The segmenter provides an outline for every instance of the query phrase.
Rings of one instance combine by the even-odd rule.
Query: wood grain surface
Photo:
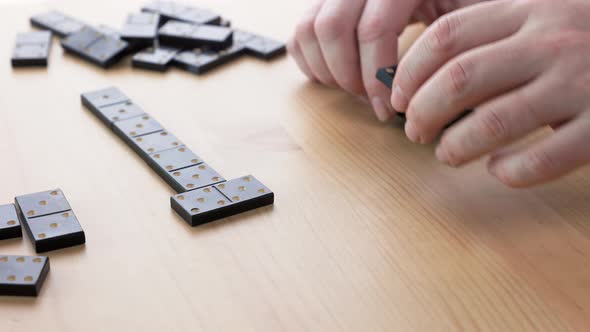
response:
[[[435,162],[432,146],[418,146],[407,141],[399,124],[378,124],[369,107],[344,93],[308,83],[288,57],[269,63],[247,57],[202,77],[173,69],[164,75],[130,68],[128,60],[107,72],[68,55],[54,42],[48,69],[11,69],[9,60],[16,32],[29,30],[28,17],[53,7],[93,24],[121,25],[127,13],[137,10],[143,1],[2,1],[0,3],[0,204],[13,201],[14,196],[59,187],[65,191],[87,235],[87,245],[49,253],[52,270],[39,298],[0,297],[0,331],[409,331],[590,331],[590,172],[586,169],[555,183],[531,190],[508,190],[488,176],[482,162],[455,171]],[[172,190],[106,127],[80,105],[80,93],[112,85],[119,87],[228,179],[252,173],[276,192],[276,205],[197,228],[189,228],[169,207]],[[310,1],[236,0],[201,0],[193,3],[224,13],[238,27],[286,40]],[[0,242],[0,254],[35,254],[27,238]],[[418,26],[401,37],[404,50],[421,31]]]

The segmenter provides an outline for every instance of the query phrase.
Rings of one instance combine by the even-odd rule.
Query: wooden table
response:
[[[406,140],[399,124],[378,124],[368,107],[345,94],[308,83],[288,58],[270,64],[245,58],[201,78],[176,69],[163,74],[132,69],[127,63],[105,71],[67,55],[54,43],[48,69],[10,69],[9,60],[15,32],[29,30],[28,17],[45,9],[56,8],[89,22],[120,26],[126,14],[139,8],[142,1],[4,1],[0,8],[0,87],[0,157],[0,203],[11,202],[15,195],[62,187],[87,233],[87,245],[49,253],[52,270],[39,298],[0,298],[0,331],[340,331],[589,331],[590,321],[590,172],[584,171],[542,188],[518,191],[507,189],[488,176],[481,162],[457,171],[437,163],[433,156],[433,146],[417,146]],[[200,227],[190,228],[169,207],[170,188],[98,120],[80,105],[80,93],[110,85],[118,86],[227,178],[253,173],[276,192],[276,205]],[[230,17],[236,26],[286,40],[309,1],[237,0],[203,0],[198,3]],[[0,253],[34,255],[29,239],[1,241]],[[402,37],[404,49],[419,31],[415,30]]]

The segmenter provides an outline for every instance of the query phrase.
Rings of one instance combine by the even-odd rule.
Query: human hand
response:
[[[470,162],[490,153],[489,172],[511,187],[526,187],[554,179],[589,162],[590,154],[587,144],[590,139],[590,3],[585,0],[496,0],[456,11],[439,19],[419,39],[398,66],[391,102],[396,109],[407,113],[406,134],[412,141],[422,143],[432,142],[447,124],[468,106],[479,105],[475,112],[445,131],[436,150],[436,155],[439,160],[456,167]],[[507,146],[537,129],[549,125],[557,129],[548,137],[528,147],[515,148]]]
[[[366,97],[371,103],[378,118],[385,122],[395,112],[389,102],[390,92],[375,79],[376,69],[397,63],[397,39],[410,20],[419,20],[429,23],[448,12],[483,0],[319,0],[309,11],[297,26],[295,36],[288,44],[289,51],[302,71],[311,79],[332,87],[339,87],[354,95]]]

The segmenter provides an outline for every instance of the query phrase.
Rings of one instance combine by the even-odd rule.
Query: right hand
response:
[[[302,71],[313,81],[318,81],[328,86],[341,88],[353,95],[365,97],[369,100],[379,120],[386,121],[395,113],[389,101],[391,93],[374,77],[378,68],[397,64],[398,38],[410,21],[420,21],[429,24],[448,12],[486,0],[319,0],[308,12],[297,26],[295,35],[288,45],[289,51]]]

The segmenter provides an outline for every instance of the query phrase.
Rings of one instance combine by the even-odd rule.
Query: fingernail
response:
[[[421,139],[416,129],[413,125],[411,121],[407,121],[405,125],[405,131],[406,135],[412,142],[417,143],[421,143]]]
[[[363,96],[355,96],[355,98],[359,101],[368,105],[369,105],[369,101],[368,101],[367,97]]]
[[[407,97],[399,85],[395,84],[393,89],[392,104],[392,105],[396,111],[401,112],[405,111],[409,102],[408,98]]]
[[[487,167],[488,171],[492,176],[497,177],[497,170],[498,158],[496,158],[492,157],[488,162]]]
[[[372,105],[375,112],[379,121],[384,122],[388,120],[390,116],[390,114],[385,104],[380,97],[373,97],[372,100]]]
[[[446,163],[444,164],[449,164],[449,157],[447,151],[442,146],[438,146],[435,151],[436,158],[441,162]]]

